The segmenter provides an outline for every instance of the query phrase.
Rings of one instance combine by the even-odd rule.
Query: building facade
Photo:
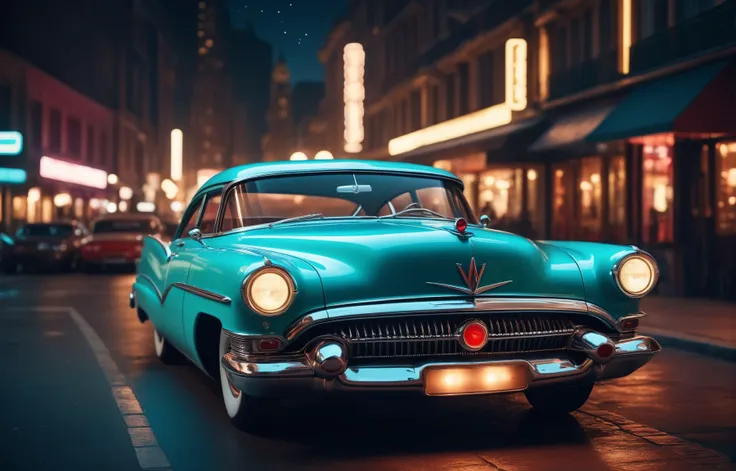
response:
[[[652,252],[663,269],[658,289],[661,294],[731,296],[736,294],[736,164],[733,154],[736,125],[733,115],[736,43],[734,0],[691,1],[687,0],[525,0],[465,1],[427,0],[410,2],[355,1],[347,18],[335,27],[322,53],[328,83],[323,118],[342,132],[342,51],[351,42],[359,42],[365,49],[364,143],[358,157],[419,162],[449,169],[465,180],[467,196],[477,213],[488,213],[495,225],[530,237],[598,241],[637,245]],[[328,144],[337,150],[345,142],[336,130]]]
[[[76,0],[60,5],[49,0],[38,0],[32,4],[16,2],[9,6],[0,20],[0,46],[89,99],[112,111],[114,115],[111,133],[107,137],[111,150],[112,167],[108,169],[116,178],[118,189],[126,188],[125,194],[132,192],[123,207],[135,208],[136,202],[158,198],[157,187],[163,172],[168,172],[169,136],[172,126],[174,67],[168,18],[156,2],[94,2],[90,0]],[[12,93],[23,95],[23,90]],[[54,113],[52,123],[57,121]]]
[[[0,168],[23,169],[26,181],[0,181],[0,218],[2,230],[11,232],[25,222],[48,222],[61,218],[70,218],[87,221],[105,211],[108,201],[115,201],[116,189],[108,186],[108,174],[113,171],[113,140],[115,121],[114,111],[87,97],[20,58],[4,50],[0,50],[0,96],[3,96],[0,112],[3,130],[20,131],[24,141],[23,151],[18,156],[0,156]]]

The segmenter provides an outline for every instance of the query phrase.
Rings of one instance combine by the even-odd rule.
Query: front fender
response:
[[[253,252],[227,248],[213,248],[203,251],[193,259],[186,284],[228,297],[232,300],[227,304],[205,299],[189,294],[185,301],[183,318],[185,334],[190,341],[194,338],[193,331],[197,316],[202,312],[217,317],[225,329],[238,333],[254,335],[268,335],[281,336],[290,324],[308,312],[324,309],[325,305],[321,282],[318,274],[309,264],[296,258],[287,256],[269,255],[268,261],[274,266],[282,268],[290,273],[296,285],[297,293],[292,304],[286,312],[278,316],[263,316],[252,311],[244,301],[241,292],[243,282],[250,273],[266,264],[267,260],[264,256]]]
[[[618,287],[613,274],[613,269],[620,260],[628,255],[639,251],[637,247],[589,242],[559,241],[541,241],[537,244],[557,247],[570,255],[579,267],[583,281],[585,291],[586,301],[604,309],[617,319],[623,316],[639,312],[639,299],[630,298]]]

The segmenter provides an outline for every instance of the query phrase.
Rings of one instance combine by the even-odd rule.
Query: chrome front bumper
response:
[[[265,356],[242,358],[229,353],[222,358],[222,364],[232,384],[246,394],[257,397],[286,397],[304,394],[311,391],[424,391],[424,373],[428,368],[454,366],[522,365],[529,370],[528,388],[563,382],[597,381],[622,377],[629,375],[649,362],[661,349],[657,341],[649,337],[639,336],[615,342],[607,341],[615,347],[613,354],[606,358],[596,357],[595,350],[585,343],[585,335],[579,335],[577,345],[571,345],[571,349],[586,352],[587,358],[577,365],[567,358],[566,352],[529,359],[514,359],[426,363],[415,366],[348,366],[346,358],[342,358],[325,348],[320,350],[319,345],[309,353],[276,357]],[[329,371],[342,371],[333,375]],[[336,370],[343,363],[343,368]]]

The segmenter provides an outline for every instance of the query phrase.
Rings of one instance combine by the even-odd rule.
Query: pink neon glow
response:
[[[63,161],[44,156],[40,159],[40,175],[45,178],[101,189],[107,188],[107,172],[102,170]]]

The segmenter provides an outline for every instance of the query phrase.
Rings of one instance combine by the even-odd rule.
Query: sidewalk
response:
[[[649,315],[641,320],[640,331],[644,334],[652,335],[663,345],[684,349],[736,362],[736,303],[706,299],[675,298],[651,296],[643,299],[640,308]]]

